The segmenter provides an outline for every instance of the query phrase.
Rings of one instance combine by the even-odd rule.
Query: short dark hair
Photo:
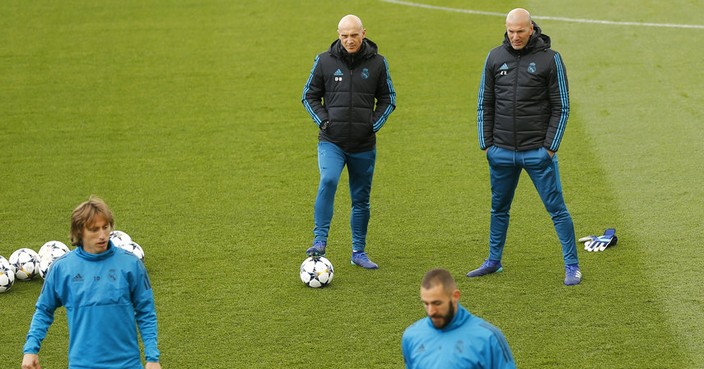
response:
[[[102,216],[112,229],[114,226],[114,219],[111,211],[105,202],[101,199],[95,196],[91,196],[88,200],[82,203],[75,208],[72,213],[71,220],[70,240],[72,245],[77,246],[82,244],[83,230],[85,226],[93,223],[97,216]]]
[[[456,283],[450,272],[445,269],[440,268],[436,268],[429,271],[425,274],[422,280],[421,285],[422,289],[430,289],[438,285],[442,286],[445,291],[450,294],[457,288]]]

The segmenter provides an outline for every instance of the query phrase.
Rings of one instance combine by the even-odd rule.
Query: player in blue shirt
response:
[[[407,369],[446,369],[461,368],[466,369],[517,368],[507,342],[500,330],[482,319],[473,315],[458,303],[460,293],[452,276],[446,269],[434,269],[426,273],[421,284],[420,295],[428,316],[414,323],[406,329],[402,337],[402,348],[404,361]]]
[[[146,369],[160,369],[157,341],[157,324],[153,293],[145,267],[139,259],[128,251],[115,247],[108,239],[114,225],[112,212],[100,198],[92,197],[73,211],[71,223],[71,243],[79,247],[53,262],[49,270],[41,292],[36,304],[36,308],[25,343],[22,369],[40,369],[38,354],[41,343],[54,319],[54,311],[61,306],[65,306],[69,332],[68,369],[143,369],[138,341],[137,326],[143,342],[146,360]]]

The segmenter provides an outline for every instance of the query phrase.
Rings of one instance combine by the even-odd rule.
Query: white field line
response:
[[[545,16],[532,16],[533,19],[540,20],[552,20],[566,22],[579,23],[598,24],[624,26],[656,27],[669,28],[700,29],[704,29],[704,25],[672,24],[664,23],[633,22],[600,20],[590,19],[585,19]],[[504,17],[507,15],[502,13],[474,10],[447,7],[430,5],[406,1],[394,0],[380,0],[384,2],[413,7],[459,13]]]

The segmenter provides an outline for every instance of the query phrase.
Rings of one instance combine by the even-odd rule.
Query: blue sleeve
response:
[[[568,83],[565,66],[559,53],[556,52],[553,58],[554,64],[550,71],[549,82],[549,92],[550,104],[552,108],[548,129],[544,146],[549,150],[554,151],[558,150],[565,131],[570,111],[569,94]]]
[[[389,116],[395,109],[396,105],[396,93],[391,78],[388,64],[385,58],[383,58],[383,65],[384,67],[378,82],[376,96],[376,104],[373,121],[373,131],[376,132],[382,128]]]
[[[411,369],[412,367],[411,359],[410,354],[412,351],[412,346],[410,337],[408,333],[408,330],[406,330],[403,335],[402,338],[402,353],[405,366],[406,369]]]
[[[132,287],[132,300],[135,311],[135,316],[144,347],[146,362],[158,362],[160,354],[158,349],[157,332],[157,320],[153,292],[149,278],[146,269],[141,261],[137,261],[137,271],[135,281]]]
[[[320,65],[320,56],[316,56],[312,69],[304,87],[302,97],[302,102],[306,110],[311,116],[318,127],[325,121],[328,120],[328,114],[326,109],[322,103],[325,92],[325,84]]]
[[[493,134],[495,107],[494,76],[490,61],[491,53],[489,53],[486,58],[482,74],[478,93],[477,112],[477,123],[479,147],[483,150],[493,145]]]
[[[490,342],[490,357],[487,362],[492,363],[491,368],[496,369],[516,369],[516,365],[507,341],[501,331],[497,328],[488,324],[482,324],[485,328],[489,329],[492,333],[489,340]]]
[[[35,308],[35,312],[32,319],[23,350],[24,354],[38,354],[41,344],[47,334],[47,332],[54,320],[54,313],[57,308],[62,305],[59,293],[56,288],[57,284],[56,277],[57,273],[53,272],[55,268],[50,268],[37,301]]]

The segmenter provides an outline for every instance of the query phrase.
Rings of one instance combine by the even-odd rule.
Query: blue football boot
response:
[[[377,269],[378,265],[370,260],[365,252],[352,252],[351,265],[356,265],[366,269]]]
[[[320,257],[325,256],[326,250],[326,241],[314,241],[313,245],[309,248],[306,251],[306,255],[309,257]]]
[[[498,261],[486,259],[480,267],[467,273],[467,277],[477,277],[482,276],[493,273],[500,272],[503,270],[501,263]]]

